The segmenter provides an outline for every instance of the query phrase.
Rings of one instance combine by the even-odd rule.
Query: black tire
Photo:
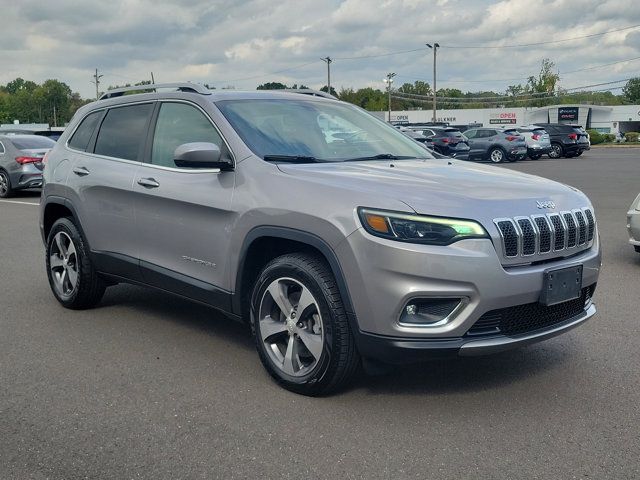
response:
[[[58,301],[66,308],[79,310],[93,307],[99,303],[103,296],[106,288],[104,281],[100,278],[91,262],[88,249],[84,240],[77,227],[70,218],[60,218],[53,225],[47,238],[46,259],[47,274],[52,292]],[[53,277],[57,274],[52,270],[52,256],[62,260],[56,252],[59,248],[56,242],[56,236],[62,232],[62,238],[68,238],[73,244],[75,252],[75,259],[70,255],[68,266],[72,264],[75,268],[75,282],[69,282],[71,289],[66,294],[60,291],[59,280]],[[67,268],[65,267],[57,267],[53,268]]]
[[[549,151],[548,155],[550,158],[555,159],[559,158],[565,155],[564,149],[561,144],[557,143],[552,143],[550,153]]]
[[[504,162],[507,158],[506,154],[502,148],[498,147],[492,147],[488,152],[488,158],[491,162],[496,163],[500,163]],[[516,160],[512,160],[510,161],[514,161]]]
[[[311,396],[317,396],[330,394],[346,386],[360,366],[360,360],[341,297],[334,276],[324,260],[314,255],[299,253],[293,253],[278,257],[267,264],[260,274],[254,286],[251,298],[251,328],[261,362],[272,377],[283,387],[296,393]],[[283,317],[272,313],[267,317],[262,317],[266,303],[270,297],[266,290],[275,283],[292,280],[311,293],[315,302],[304,311],[316,309],[321,319],[322,346],[317,358],[307,355],[312,360],[308,366],[308,371],[301,368],[298,372],[291,375],[285,372],[286,356],[281,365],[276,364],[274,346],[266,339],[282,338],[284,342],[296,342],[296,334],[290,330],[279,332],[263,340],[260,328],[265,320],[277,318],[281,321]],[[304,313],[301,311],[295,322],[302,322]],[[299,345],[304,345],[302,338],[298,335]],[[292,308],[297,311],[299,304]],[[292,312],[290,318],[296,318]],[[301,347],[296,347],[299,353]],[[288,318],[284,323],[292,320]],[[280,355],[284,355],[280,349]]]
[[[10,177],[6,171],[0,169],[0,198],[9,198],[13,195],[14,191],[11,185]]]
[[[534,153],[536,154],[530,154],[528,155],[531,160],[536,160],[540,159],[542,155],[538,153]]]
[[[583,151],[580,151],[576,152],[575,156],[578,157],[582,155]]]
[[[640,253],[640,246],[636,246],[638,245],[634,246],[634,248],[635,252]]]

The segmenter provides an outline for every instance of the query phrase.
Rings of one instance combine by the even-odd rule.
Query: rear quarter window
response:
[[[83,119],[71,138],[68,143],[70,147],[82,151],[86,151],[87,147],[100,118],[102,117],[103,111],[90,113]]]

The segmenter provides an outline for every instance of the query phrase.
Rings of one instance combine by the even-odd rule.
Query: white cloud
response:
[[[366,59],[343,60],[339,57],[383,54],[396,51],[424,48],[425,42],[440,42],[438,86],[472,91],[490,89],[502,91],[510,84],[524,82],[527,76],[537,73],[542,57],[552,58],[562,75],[562,86],[569,87],[597,83],[637,75],[640,61],[565,75],[561,72],[640,56],[640,30],[619,32],[594,38],[521,49],[456,49],[447,47],[530,43],[579,36],[640,23],[640,13],[635,0],[379,0],[331,0],[323,2],[308,0],[289,0],[277,4],[270,0],[98,0],[42,2],[38,0],[0,0],[3,22],[0,39],[3,49],[3,67],[0,71],[0,85],[18,76],[39,81],[57,77],[88,98],[92,93],[91,75],[96,67],[103,71],[105,85],[147,80],[152,70],[161,81],[186,80],[250,89],[266,81],[301,83],[317,88],[323,86],[327,67],[319,58],[328,55],[335,58],[332,68],[334,86],[383,87],[381,79],[389,70],[398,73],[397,84],[421,79],[431,82],[431,50]]]

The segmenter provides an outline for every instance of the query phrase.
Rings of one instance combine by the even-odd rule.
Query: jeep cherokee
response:
[[[46,160],[40,219],[49,282],[55,298],[66,308],[79,309],[97,306],[108,286],[123,282],[145,285],[204,303],[250,325],[260,359],[269,373],[285,388],[308,395],[323,395],[346,384],[363,360],[399,364],[448,355],[469,356],[495,352],[549,338],[581,324],[595,314],[592,298],[601,266],[597,223],[589,199],[575,188],[530,175],[433,156],[420,145],[363,110],[330,97],[277,92],[210,91],[195,84],[150,85],[148,93],[129,94],[131,89],[114,90],[79,110]],[[324,128],[339,128],[346,135],[328,135]]]

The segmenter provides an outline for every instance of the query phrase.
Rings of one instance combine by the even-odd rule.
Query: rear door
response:
[[[227,301],[224,267],[230,240],[229,229],[233,218],[231,205],[236,173],[232,171],[218,172],[209,168],[200,169],[178,168],[174,162],[174,151],[180,145],[193,142],[215,143],[220,147],[223,155],[230,156],[230,151],[210,117],[201,106],[188,101],[160,101],[148,143],[146,161],[136,173],[134,185],[138,240],[142,246],[140,254],[140,266],[145,282],[204,302],[216,304]]]
[[[84,118],[68,142],[71,166],[67,184],[70,190],[71,200],[77,212],[85,234],[100,270],[135,279],[139,278],[138,261],[139,245],[134,217],[132,185],[142,157],[154,102],[118,106],[91,113]]]

